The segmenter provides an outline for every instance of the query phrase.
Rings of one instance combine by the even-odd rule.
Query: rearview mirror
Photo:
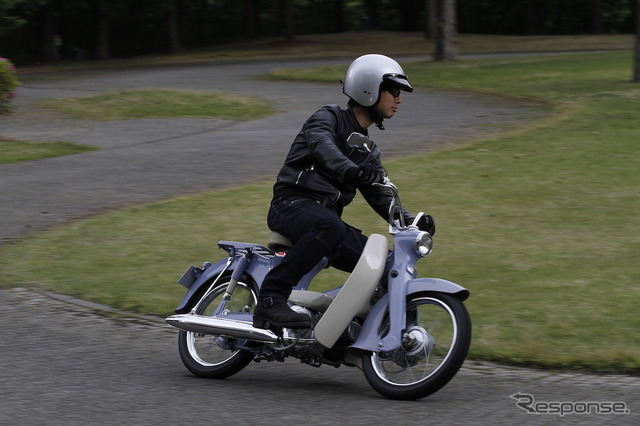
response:
[[[362,134],[357,132],[353,132],[347,139],[348,145],[358,148],[363,148],[369,152],[372,140],[366,136]]]

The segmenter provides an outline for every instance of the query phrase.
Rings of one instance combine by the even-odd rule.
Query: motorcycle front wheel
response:
[[[437,391],[449,382],[460,368],[468,352],[471,339],[471,322],[467,309],[461,301],[449,295],[440,293],[410,294],[407,299],[406,313],[406,328],[401,347],[393,353],[372,352],[363,357],[363,371],[368,382],[378,392],[389,399],[414,400],[425,397]],[[385,336],[390,326],[388,317],[381,325],[380,336]]]
[[[181,330],[178,337],[179,354],[186,368],[196,376],[208,378],[222,379],[233,375],[240,371],[252,361],[254,355],[251,351],[233,349],[238,345],[242,346],[247,345],[246,341],[226,338],[214,335],[189,332]],[[257,297],[255,287],[243,282],[239,282],[231,298],[224,308],[229,312],[252,312],[256,305]],[[229,282],[229,278],[222,277],[216,286],[199,305],[196,311],[198,315],[212,315],[218,307]]]

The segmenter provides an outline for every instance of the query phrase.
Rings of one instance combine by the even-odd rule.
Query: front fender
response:
[[[435,278],[419,278],[409,281],[407,288],[407,295],[421,292],[430,291],[451,294],[462,301],[464,301],[469,297],[470,293],[467,289],[455,283],[443,279]]]
[[[363,325],[360,333],[354,344],[350,346],[351,348],[374,352],[383,351],[392,351],[398,348],[401,340],[401,336],[389,336],[392,338],[385,338],[388,336],[380,336],[378,332],[387,313],[391,312],[391,325],[390,330],[404,329],[406,316],[406,296],[418,293],[431,292],[448,293],[458,298],[462,301],[466,300],[469,296],[468,290],[452,282],[446,280],[435,278],[418,278],[409,281],[405,286],[405,297],[402,298],[403,303],[396,307],[397,309],[389,310],[389,302],[390,298],[388,293],[381,298],[372,309],[366,319]]]
[[[192,308],[193,304],[191,301],[203,285],[226,269],[230,259],[223,259],[205,269],[196,279],[188,288],[188,290],[180,304],[175,310],[175,313],[180,314],[187,313]],[[233,269],[233,264],[238,262],[232,260],[232,264],[228,266],[229,271]]]

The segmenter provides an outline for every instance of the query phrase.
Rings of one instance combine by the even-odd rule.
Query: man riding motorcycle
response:
[[[292,287],[324,257],[331,257],[331,266],[349,272],[353,270],[367,241],[367,236],[341,219],[343,208],[352,202],[357,188],[372,208],[387,221],[391,198],[384,188],[372,184],[381,182],[383,172],[379,162],[380,151],[374,143],[370,148],[375,161],[348,145],[347,139],[353,132],[368,135],[368,129],[373,123],[384,131],[383,120],[392,118],[398,110],[401,90],[412,93],[413,89],[399,64],[385,55],[369,54],[358,58],[348,67],[343,84],[343,93],[349,97],[348,106],[327,105],[317,110],[304,124],[294,141],[276,180],[273,191],[273,197],[267,218],[268,227],[290,239],[293,245],[283,260],[266,275],[258,296],[258,302],[253,315],[253,326],[259,328],[279,327],[294,328],[307,328],[311,326],[310,318],[306,314],[294,312],[287,303]],[[417,226],[433,235],[436,231],[432,216],[424,215]],[[410,223],[415,217],[403,209],[404,223]]]

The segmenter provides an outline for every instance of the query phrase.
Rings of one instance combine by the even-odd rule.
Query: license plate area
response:
[[[191,265],[177,282],[188,289],[189,289],[202,273],[201,269]]]

